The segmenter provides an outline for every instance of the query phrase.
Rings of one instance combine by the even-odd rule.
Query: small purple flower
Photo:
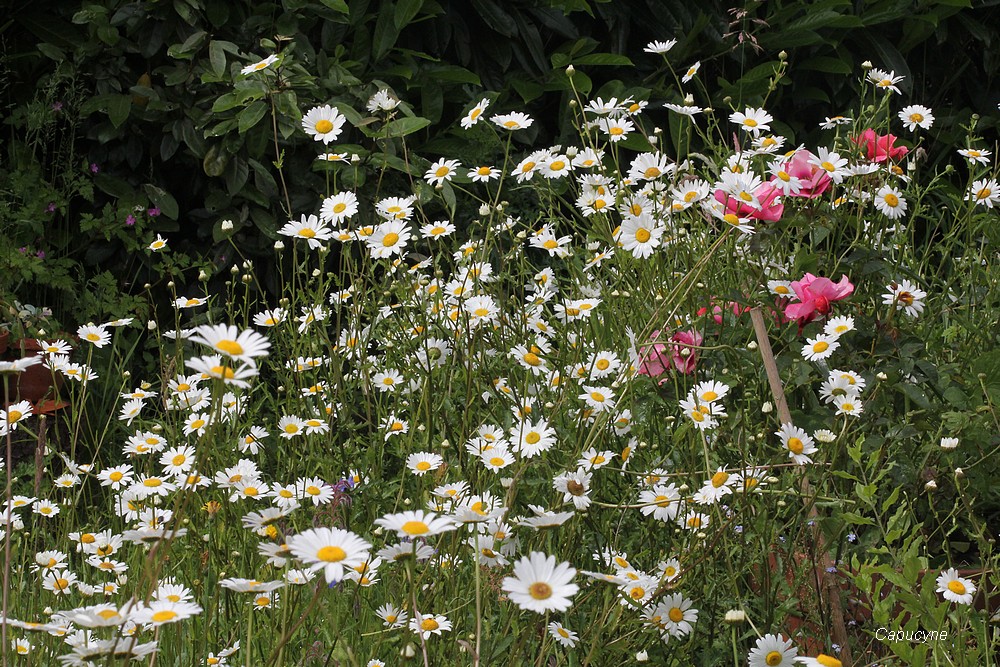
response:
[[[28,249],[26,246],[18,249],[19,252],[23,254],[27,253]]]
[[[56,206],[55,202],[49,202],[49,203],[46,208],[46,212],[51,213],[55,212],[56,210]]]
[[[847,535],[847,540],[852,543],[856,543],[858,538],[856,534],[852,532]]]
[[[831,574],[835,574],[837,572],[837,568],[833,566],[831,566],[826,568],[826,572]]]
[[[96,163],[90,163],[89,170],[90,168],[91,173],[96,174],[100,171],[100,166]]]
[[[152,207],[147,210],[147,214],[151,217],[155,217],[154,218],[159,216],[161,212],[159,208],[157,207]]]
[[[131,214],[129,214],[126,219],[125,221],[125,225],[128,226],[134,226],[136,222],[136,218]]]
[[[40,259],[44,259],[45,257],[45,252],[43,251],[37,251],[36,253],[36,257]]]
[[[56,112],[61,111],[63,107],[63,103],[60,101],[56,101],[51,105],[51,109]]]

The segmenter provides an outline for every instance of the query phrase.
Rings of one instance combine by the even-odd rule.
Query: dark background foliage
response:
[[[822,118],[856,108],[862,60],[906,76],[901,86],[907,100],[934,108],[937,119],[927,146],[932,161],[952,154],[972,113],[983,113],[978,130],[995,127],[1000,30],[995,2],[847,0],[748,2],[737,7],[717,1],[649,0],[607,1],[589,0],[302,0],[235,2],[209,0],[9,2],[2,34],[2,110],[5,140],[0,217],[11,246],[0,257],[3,289],[54,305],[68,321],[141,310],[141,285],[158,280],[142,250],[155,231],[169,238],[178,271],[194,265],[220,277],[240,258],[223,239],[221,220],[236,222],[235,244],[246,257],[262,256],[285,220],[316,209],[330,166],[314,164],[316,146],[297,129],[300,114],[315,104],[338,102],[361,121],[366,100],[379,87],[389,87],[404,103],[404,115],[430,120],[408,126],[407,144],[418,156],[486,157],[498,147],[458,132],[456,121],[469,105],[487,93],[498,110],[528,110],[538,121],[523,139],[535,145],[568,141],[571,129],[567,103],[573,95],[565,67],[574,64],[573,84],[582,95],[630,95],[659,102],[682,99],[675,76],[659,56],[642,52],[649,40],[678,39],[667,58],[676,71],[701,60],[697,102],[723,110],[731,105],[765,103],[792,144],[810,142]],[[280,50],[287,64],[276,92],[238,73],[241,67]],[[404,186],[425,163],[398,160],[398,143],[379,144]],[[782,50],[788,55],[788,74],[769,95],[768,84]],[[670,128],[665,112],[653,103],[648,122]],[[289,198],[283,196],[274,161],[284,160]],[[346,136],[348,146],[375,132],[369,125]],[[341,181],[369,193],[375,185],[352,181]]]

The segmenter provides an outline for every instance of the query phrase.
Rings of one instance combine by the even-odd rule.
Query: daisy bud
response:
[[[274,243],[274,249],[279,251],[284,249],[284,243],[279,240]]]
[[[934,491],[938,488],[935,480],[930,480],[924,486],[925,490],[929,491],[930,492]]]
[[[405,498],[403,501],[404,506],[405,505],[409,505],[411,504],[411,500],[409,498]]]
[[[571,63],[566,69],[565,71],[567,76],[572,77],[575,73],[575,69],[574,67]]]
[[[283,393],[285,391],[285,387],[283,385],[279,385],[277,388],[277,390],[279,393]]]
[[[887,380],[888,376],[883,372],[880,372],[876,375],[877,379],[884,381]]]
[[[693,94],[689,93],[687,94],[686,94],[684,98],[683,103],[685,106],[692,106],[694,103],[694,98]]]
[[[241,276],[241,281],[245,284],[249,284],[252,282],[252,278],[250,275],[244,274],[246,275]]]
[[[577,105],[577,104],[576,100],[570,100],[569,105],[571,108],[575,108]]]
[[[690,487],[685,483],[678,487],[678,491],[683,494],[687,493],[690,489]]]
[[[401,656],[408,659],[413,658],[416,654],[416,648],[412,643],[408,643],[401,651]]]
[[[509,489],[513,483],[513,478],[505,477],[506,478],[501,478],[501,484],[503,488]]]
[[[175,285],[174,281],[169,281],[167,284],[168,289],[172,289],[176,286]]]
[[[784,61],[787,59],[788,55],[786,51],[782,50],[783,51],[780,51],[778,55],[779,61]]]
[[[48,606],[44,608],[43,613],[46,615],[52,615],[54,612],[52,608]]]
[[[959,442],[958,438],[948,437],[943,437],[940,441],[940,447],[945,450],[953,450],[958,447]]]
[[[482,204],[479,208],[479,215],[484,217],[490,214],[490,208],[488,204]]]
[[[151,284],[149,283],[145,283],[144,282],[143,289],[147,289],[145,290],[151,289]]]
[[[523,230],[519,232],[518,232],[516,236],[517,238],[522,240],[526,238],[527,234],[527,232]]]
[[[222,231],[228,231],[232,230],[234,225],[232,220],[224,220],[221,224]]]
[[[785,507],[787,503],[783,500],[778,500],[776,504],[777,504],[778,507]]]
[[[620,294],[619,290],[616,289],[611,292],[611,295],[616,297],[620,296]]]
[[[649,144],[656,144],[660,138],[656,135],[649,135],[646,137]]]
[[[163,426],[161,424],[157,423],[152,426],[151,429],[154,433],[158,433],[162,431],[163,430]]]
[[[122,376],[127,379],[127,377],[128,379],[131,375],[130,371],[126,370],[124,372],[123,370]]]
[[[779,483],[780,479],[774,476],[770,476],[764,479],[769,484],[774,484]]]
[[[707,535],[703,532],[699,532],[697,533],[696,533],[695,537],[699,539],[705,539]]]
[[[754,341],[750,341],[747,345],[747,349],[751,351],[754,351],[758,349],[758,344]]]
[[[198,279],[199,281],[203,281],[207,280],[208,276],[206,272],[204,270],[200,270],[202,271],[199,271]]]
[[[312,277],[320,277],[320,276],[322,272],[318,269],[314,269],[312,273]]]
[[[643,650],[636,653],[635,658],[637,662],[647,662],[649,658],[647,651]]]
[[[279,305],[285,307],[289,305],[290,301],[287,297],[283,297],[283,298],[279,300]]]
[[[742,623],[746,621],[746,615],[744,611],[739,609],[735,609],[733,610],[728,610],[725,614],[724,622],[731,625],[734,625]]]
[[[765,401],[761,408],[761,413],[768,414],[772,412],[774,408],[772,403],[768,401]]]
[[[417,430],[421,432],[425,431],[426,430],[426,426],[423,424],[421,424],[417,426]]]
[[[203,541],[207,543],[208,542],[210,542],[211,536],[207,534],[206,534],[202,536]]]
[[[862,64],[862,69],[869,70],[873,68],[873,64],[869,61],[865,60]]]
[[[960,479],[964,478],[965,474],[963,469],[959,467],[955,469],[954,473],[956,478]]]
[[[230,272],[234,276],[238,274],[240,270],[238,266],[235,265],[231,267]]]
[[[356,154],[352,154],[351,158],[351,162],[353,163],[357,163],[361,161],[360,155]]]
[[[554,403],[550,401],[547,401],[544,405],[546,409],[550,409],[554,408]]]

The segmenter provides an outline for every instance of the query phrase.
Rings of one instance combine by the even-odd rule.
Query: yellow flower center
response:
[[[683,611],[679,607],[675,607],[669,610],[668,616],[671,621],[675,623],[678,623],[682,621],[684,617]]]
[[[662,172],[658,167],[653,166],[646,169],[643,174],[646,179],[651,179],[656,178],[660,176]]]
[[[152,487],[154,488],[162,485],[162,480],[155,478],[149,478],[144,481],[143,484],[148,487]]]
[[[333,123],[329,120],[325,119],[321,119],[314,126],[317,133],[322,134],[327,134],[333,130]]]
[[[635,239],[640,243],[646,243],[651,237],[651,233],[647,229],[643,228],[639,228],[635,233]]]
[[[897,196],[891,193],[888,193],[884,196],[884,200],[887,205],[894,208],[899,205],[899,200]]]
[[[537,366],[541,364],[541,359],[534,352],[528,352],[522,356],[524,362],[531,366]]]
[[[8,423],[16,422],[22,418],[23,414],[22,412],[14,409],[10,409],[8,413],[7,418]]]
[[[105,620],[108,620],[119,616],[116,610],[112,609],[105,609],[98,612],[97,613],[98,616]]]
[[[624,129],[619,126],[612,126],[608,131],[610,135],[615,136],[620,136],[624,134]]]
[[[963,595],[966,594],[967,589],[964,584],[957,580],[953,580],[948,583],[947,587],[950,591],[959,595]]]
[[[177,612],[170,610],[162,610],[154,613],[151,617],[151,621],[158,623],[162,623],[170,621],[178,616]]]
[[[531,171],[536,166],[536,162],[530,161],[524,164],[521,169],[522,173],[527,173]]]
[[[385,235],[382,242],[384,247],[392,247],[397,243],[399,239],[399,235],[395,233],[391,232]]]
[[[431,469],[431,464],[427,461],[421,461],[416,464],[416,469],[422,471],[426,471]]]
[[[725,485],[728,480],[730,476],[727,472],[719,471],[713,475],[711,482],[714,488],[720,488]]]
[[[804,450],[804,444],[802,440],[796,437],[792,437],[788,439],[787,446],[792,453],[796,455],[801,455]]]
[[[505,122],[504,121],[504,126],[509,129],[514,129],[518,127],[518,125],[517,121],[513,120],[509,120]]]
[[[422,521],[416,520],[412,520],[404,523],[401,527],[402,531],[409,535],[419,535],[426,534],[430,530],[427,524]]]
[[[317,551],[316,558],[321,561],[333,563],[339,562],[343,560],[348,556],[345,550],[338,546],[324,546]]]
[[[299,236],[310,239],[316,236],[316,231],[311,228],[304,228],[298,231]]]
[[[983,200],[981,199],[986,199],[990,197],[992,193],[991,189],[985,187],[981,189],[976,193],[978,199]]]
[[[781,664],[783,660],[783,655],[776,651],[772,651],[765,656],[765,662],[768,666],[773,667]]]
[[[529,586],[529,593],[531,597],[537,600],[544,600],[550,598],[553,592],[551,586],[544,582],[535,582]]]
[[[758,122],[755,119],[751,118],[748,118],[744,119],[743,124],[747,127],[754,128],[758,126]]]
[[[69,580],[65,578],[58,578],[54,583],[54,589],[59,590],[64,590],[68,588],[70,584]]]
[[[506,459],[499,457],[493,457],[489,460],[491,465],[497,467],[503,467],[506,463]]]
[[[294,423],[290,423],[285,426],[284,429],[285,432],[291,434],[295,433],[299,430],[299,426]]]
[[[560,171],[565,168],[566,164],[563,160],[557,160],[550,163],[549,167],[551,171]]]
[[[816,353],[820,353],[824,352],[829,348],[829,344],[824,341],[819,341],[813,344],[813,351]]]
[[[525,442],[532,445],[536,444],[540,441],[541,437],[537,432],[532,431],[528,433],[525,437]]]
[[[224,379],[231,379],[235,377],[235,373],[232,368],[224,365],[216,365],[211,368],[210,371],[212,375]]]
[[[825,667],[842,667],[842,662],[835,658],[824,654],[820,654],[816,659],[817,663]]]
[[[440,627],[439,623],[433,618],[426,618],[421,621],[420,626],[422,630],[430,632],[436,630]]]
[[[558,247],[558,242],[553,239],[547,239],[543,244],[544,248],[549,249],[549,250],[554,249]]]

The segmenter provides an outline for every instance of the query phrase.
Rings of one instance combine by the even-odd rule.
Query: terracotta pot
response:
[[[11,401],[26,400],[37,406],[46,398],[46,403],[50,403],[55,399],[64,382],[64,378],[61,373],[55,373],[41,364],[37,364],[16,375],[16,382],[9,388]],[[21,339],[10,346],[10,354],[23,358],[33,356],[38,356],[41,352],[41,347],[35,339]]]

